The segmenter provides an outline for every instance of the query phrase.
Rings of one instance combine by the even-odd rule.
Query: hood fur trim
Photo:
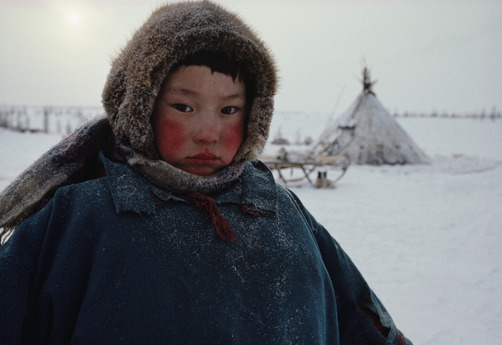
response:
[[[128,165],[132,167],[135,171],[146,178],[152,184],[162,189],[167,190],[175,194],[184,195],[195,192],[209,195],[222,190],[234,183],[241,174],[244,168],[244,164],[240,163],[230,164],[223,169],[215,176],[200,176],[188,173],[169,164],[162,160],[152,160],[139,153],[126,149],[121,153],[125,158]]]
[[[0,195],[0,244],[27,217],[45,205],[59,187],[88,180],[100,176],[97,160],[98,152],[102,151],[118,160],[126,160],[128,165],[155,184],[173,191],[183,193],[196,191],[210,194],[230,185],[239,177],[246,161],[253,160],[261,153],[267,140],[273,112],[273,100],[276,90],[276,72],[274,62],[267,49],[254,33],[235,15],[208,1],[178,3],[158,8],[136,33],[114,61],[103,92],[103,102],[107,119],[99,118],[84,126],[51,149],[7,187]],[[254,79],[256,95],[251,105],[244,141],[231,164],[210,177],[192,175],[178,169],[159,159],[150,122],[156,98],[164,80],[176,63],[188,56],[202,50],[224,53]]]
[[[273,100],[276,90],[276,73],[275,64],[267,48],[252,30],[236,15],[209,1],[187,2],[166,5],[157,9],[136,33],[114,61],[103,92],[103,103],[115,137],[123,144],[130,147],[151,159],[159,158],[154,142],[154,136],[150,121],[156,99],[163,82],[176,63],[186,57],[199,51],[212,51],[225,54],[250,74],[254,79],[256,86],[256,96],[250,107],[250,111],[245,139],[234,160],[238,162],[253,160],[262,152],[268,137],[273,111]]]

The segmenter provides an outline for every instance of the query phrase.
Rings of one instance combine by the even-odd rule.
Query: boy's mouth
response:
[[[190,157],[190,159],[197,161],[200,161],[201,164],[206,164],[210,162],[218,159],[218,158],[215,154],[207,152],[203,152]]]

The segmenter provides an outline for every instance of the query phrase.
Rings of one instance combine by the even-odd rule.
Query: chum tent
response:
[[[421,164],[428,163],[429,159],[382,105],[379,101],[372,89],[374,83],[370,78],[366,67],[363,71],[363,90],[349,108],[333,122],[329,123],[313,147],[312,156],[347,156],[353,164],[361,164],[378,165],[387,164],[391,165],[400,164]]]

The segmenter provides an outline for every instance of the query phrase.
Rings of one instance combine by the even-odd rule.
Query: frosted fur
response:
[[[268,50],[254,32],[235,15],[208,1],[178,3],[164,6],[156,10],[136,33],[114,61],[103,92],[103,103],[115,136],[126,145],[152,159],[159,158],[154,142],[153,132],[150,121],[155,101],[163,82],[175,64],[187,56],[202,50],[223,53],[252,75],[256,84],[256,97],[251,105],[245,140],[234,158],[235,162],[254,160],[262,152],[268,137],[273,110],[273,98],[276,91],[276,79],[275,64]]]
[[[10,232],[27,217],[45,205],[60,186],[84,181],[96,177],[97,153],[101,151],[115,159],[125,162],[155,185],[177,193],[199,192],[210,194],[229,186],[239,177],[246,161],[255,160],[262,151],[267,141],[273,110],[273,100],[276,90],[276,73],[275,64],[268,50],[255,33],[235,15],[208,1],[175,3],[158,8],[131,39],[114,60],[102,94],[106,116],[88,124],[46,153],[7,187],[0,195],[0,237]],[[156,149],[150,119],[157,96],[164,80],[178,62],[188,56],[202,50],[226,54],[233,61],[250,75],[254,82],[256,93],[250,107],[244,141],[230,165],[211,176],[199,176],[187,173],[161,160]]]
[[[262,151],[267,141],[273,110],[273,100],[276,90],[276,74],[274,62],[266,47],[250,28],[235,15],[208,1],[186,2],[163,6],[156,10],[136,33],[114,61],[103,92],[103,103],[115,137],[121,147],[126,149],[122,151],[129,165],[159,187],[182,193],[187,193],[196,191],[210,194],[232,183],[242,171],[241,165],[246,161],[255,160]],[[151,119],[156,99],[164,81],[179,61],[199,51],[208,51],[226,55],[251,76],[255,84],[256,94],[250,105],[244,142],[229,166],[210,176],[198,176],[186,173],[160,160],[155,143]]]
[[[143,176],[146,176],[151,183],[161,188],[166,189],[174,193],[183,194],[194,192],[198,192],[204,194],[210,194],[228,187],[240,176],[244,168],[244,164],[234,163],[221,170],[216,177],[199,176],[188,173],[169,164],[162,160],[152,160],[141,154],[136,152],[129,152],[132,154],[127,154],[127,163]]]

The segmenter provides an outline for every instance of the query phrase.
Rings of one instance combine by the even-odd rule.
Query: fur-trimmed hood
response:
[[[185,2],[166,5],[157,9],[136,33],[114,61],[103,92],[103,103],[115,137],[123,143],[151,159],[158,159],[150,119],[157,96],[165,79],[179,61],[199,51],[207,51],[225,54],[229,58],[248,72],[255,81],[256,95],[250,109],[245,139],[234,160],[236,162],[256,159],[263,149],[267,139],[273,111],[273,100],[276,90],[276,73],[274,61],[266,47],[253,31],[236,15],[209,1]]]
[[[11,232],[22,221],[45,205],[59,187],[97,177],[91,173],[96,170],[98,152],[103,151],[111,158],[124,162],[141,174],[152,183],[175,193],[185,193],[196,192],[210,194],[228,186],[236,180],[241,173],[245,162],[255,160],[263,149],[267,140],[273,112],[273,99],[277,87],[275,63],[268,50],[255,33],[234,14],[209,1],[189,2],[166,5],[157,9],[131,39],[114,60],[103,93],[103,103],[106,113],[106,118],[94,120],[51,149],[11,183],[0,195],[0,238]],[[160,159],[156,147],[150,119],[157,96],[164,80],[180,60],[199,51],[208,51],[226,55],[252,78],[255,96],[250,104],[245,138],[232,163],[212,176],[201,176],[193,175],[176,168]]]

